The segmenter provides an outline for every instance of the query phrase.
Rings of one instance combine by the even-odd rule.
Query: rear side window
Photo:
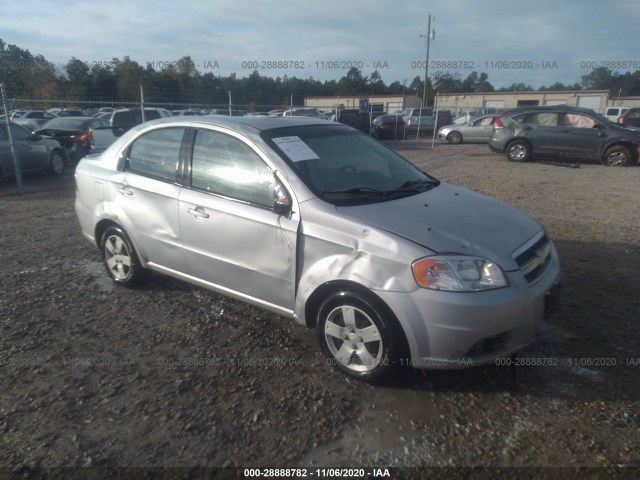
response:
[[[251,148],[240,140],[232,136],[219,132],[207,130],[198,130],[195,139],[193,153],[191,186],[197,189],[217,194],[261,206],[272,208],[274,200],[274,186],[275,178],[273,172]]]
[[[635,111],[631,111],[628,113],[626,118],[632,119],[636,119],[640,118],[640,110],[633,110]]]
[[[179,161],[180,151],[185,128],[163,128],[145,134],[134,141],[130,148],[126,163],[126,169],[130,171],[155,178],[172,182],[176,182],[176,169]]]
[[[520,114],[513,117],[513,119],[519,123],[542,125],[557,126],[558,124],[558,113],[554,112],[530,112],[528,113]]]

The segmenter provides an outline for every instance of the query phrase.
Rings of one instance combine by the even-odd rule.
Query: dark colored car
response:
[[[628,110],[620,117],[619,122],[620,124],[625,126],[632,127],[640,128],[640,108],[632,108]]]
[[[59,141],[65,150],[67,159],[70,163],[74,164],[81,158],[90,153],[92,146],[92,129],[108,126],[108,123],[95,117],[64,117],[51,120],[45,124],[38,130],[35,133],[46,136],[52,137]]]
[[[38,135],[19,125],[10,123],[11,134],[16,152],[19,157],[21,168],[23,173],[46,171],[54,175],[59,175],[63,173],[65,158],[65,153],[61,146],[56,140]],[[6,122],[0,122],[0,180],[14,175],[14,169],[13,158],[10,146]]]
[[[493,133],[489,145],[490,149],[499,153],[505,153],[509,161],[524,162],[536,157],[557,157],[601,161],[604,165],[615,166],[625,166],[637,161],[640,142],[640,133],[611,122],[601,115],[590,109],[560,105],[556,106],[524,107],[505,112],[496,119]]]
[[[398,114],[397,115],[389,114],[384,114],[377,117],[371,124],[371,133],[375,138],[382,139],[404,139],[405,123],[402,116]]]

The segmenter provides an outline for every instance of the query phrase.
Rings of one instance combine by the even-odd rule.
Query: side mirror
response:
[[[292,211],[292,201],[288,193],[284,187],[279,180],[275,177],[274,188],[274,201],[273,210],[276,214],[280,216],[284,216],[289,217]]]

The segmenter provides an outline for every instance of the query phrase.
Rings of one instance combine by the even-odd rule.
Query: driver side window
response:
[[[264,207],[273,208],[275,195],[275,178],[273,172],[251,148],[240,140],[232,136],[220,132],[202,129],[197,131],[194,144],[191,175],[191,184],[193,188],[217,194]]]

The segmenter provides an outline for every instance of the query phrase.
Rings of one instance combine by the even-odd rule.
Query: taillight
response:
[[[503,122],[501,121],[500,117],[497,117],[494,123],[494,127],[497,128],[505,128],[505,126]]]
[[[625,123],[626,117],[626,115],[621,116],[618,120],[618,123],[622,125],[626,124]]]
[[[79,135],[71,136],[70,138],[72,139],[74,143],[88,143],[86,142],[93,144],[93,138],[92,131],[87,131],[89,132]]]

